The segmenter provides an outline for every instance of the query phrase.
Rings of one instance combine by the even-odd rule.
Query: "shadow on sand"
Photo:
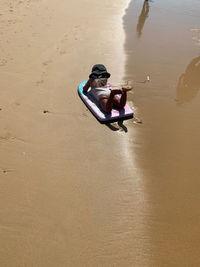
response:
[[[145,0],[143,4],[143,7],[140,15],[138,20],[137,29],[138,37],[140,37],[142,33],[142,30],[144,26],[145,22],[148,17],[149,9],[149,2]]]
[[[124,120],[119,120],[119,121],[112,123],[107,123],[105,124],[110,130],[115,131],[124,131],[126,134],[128,131],[127,127],[123,124]]]
[[[195,98],[200,88],[200,56],[198,56],[191,61],[186,68],[185,72],[179,77],[178,84],[176,90],[176,100],[178,105],[180,105],[186,102],[190,102],[193,98]]]

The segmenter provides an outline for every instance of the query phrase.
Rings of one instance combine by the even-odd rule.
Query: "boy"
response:
[[[127,95],[127,91],[128,91],[132,90],[132,86],[123,86],[122,89],[110,89],[107,85],[107,81],[110,76],[110,72],[109,74],[103,64],[97,64],[93,66],[91,74],[89,75],[89,79],[83,88],[83,92],[87,92],[89,88],[91,88],[90,92],[93,96],[93,97],[99,101],[100,105],[104,112],[111,113],[113,106],[117,106],[118,108],[122,108],[126,105]],[[116,96],[120,94],[122,96]]]

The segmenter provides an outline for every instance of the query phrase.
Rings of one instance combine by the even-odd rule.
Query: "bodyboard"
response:
[[[134,113],[128,104],[126,104],[124,108],[115,109],[113,108],[110,114],[103,111],[100,106],[99,102],[90,94],[90,91],[86,92],[83,92],[83,88],[86,83],[86,81],[82,82],[81,82],[78,87],[78,93],[80,97],[84,103],[96,118],[100,123],[108,123],[117,121],[121,120],[125,120],[133,118]],[[112,88],[112,87],[110,84],[109,86]]]

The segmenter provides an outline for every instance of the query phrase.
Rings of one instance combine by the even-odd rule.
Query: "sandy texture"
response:
[[[1,81],[0,102],[0,122],[1,126],[0,135],[1,156],[0,171],[0,193],[1,197],[0,206],[0,265],[6,267],[29,266],[110,266],[117,254],[118,248],[112,244],[113,239],[111,231],[118,219],[118,212],[112,206],[117,206],[118,196],[112,185],[115,181],[119,189],[120,178],[123,172],[117,167],[122,164],[121,135],[113,140],[113,132],[108,128],[99,124],[87,110],[80,100],[77,94],[77,84],[87,78],[93,64],[104,63],[112,74],[113,79],[120,79],[123,74],[124,61],[123,46],[124,37],[121,18],[128,1],[94,1],[73,1],[33,0],[9,1],[2,0],[0,6],[1,35],[0,68]],[[120,252],[124,254],[122,247]]]
[[[138,205],[143,216],[142,224],[146,230],[146,234],[138,243],[142,248],[144,262],[139,255],[135,266],[157,266],[161,267],[168,266],[200,266],[199,256],[200,252],[200,247],[199,243],[200,237],[199,223],[200,217],[199,207],[200,199],[199,189],[200,185],[200,167],[199,163],[200,153],[199,146],[200,126],[199,122],[200,106],[200,6],[199,0],[185,1],[145,1],[135,0],[131,2],[124,18],[124,28],[127,34],[125,47],[127,55],[126,68],[126,79],[135,78],[134,99],[130,94],[128,100],[132,99],[136,108],[136,115],[143,120],[143,124],[134,128],[134,139],[131,143],[133,155],[136,155],[137,167],[143,174],[143,178],[139,175],[140,179],[143,183],[142,193],[144,197],[143,202]],[[143,83],[147,75],[150,75],[150,82]]]
[[[200,27],[199,23],[200,5],[199,0],[167,1],[110,0],[96,1],[82,0],[74,1],[32,0],[10,1],[0,0],[0,75],[1,79],[0,104],[0,266],[5,267],[37,266],[46,267],[137,267],[200,266],[199,256],[200,252],[199,210],[200,196],[199,192],[200,182],[199,147],[200,81],[199,77],[200,57]],[[112,74],[110,82],[116,83],[123,79],[134,79],[134,90],[128,94],[129,105],[134,106],[135,116],[142,120],[142,124],[130,119],[123,124],[113,124],[108,127],[97,122],[78,97],[77,85],[88,77],[92,64],[104,63]],[[144,82],[147,75],[151,78],[149,82]]]

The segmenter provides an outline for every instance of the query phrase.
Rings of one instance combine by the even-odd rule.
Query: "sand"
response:
[[[0,75],[1,79],[0,102],[0,201],[0,266],[7,267],[35,266],[48,267],[141,266],[199,266],[199,185],[199,133],[199,43],[199,15],[200,9],[199,0],[177,2],[171,1],[156,1],[147,3],[139,0],[129,1],[71,1],[33,0],[9,1],[2,0],[0,6]],[[100,124],[84,106],[77,94],[77,86],[81,81],[86,80],[92,67],[95,63],[104,63],[111,74],[110,83],[116,83],[122,80],[134,80],[134,90],[128,94],[128,102],[133,108],[136,116],[142,123],[132,120],[126,121],[123,125],[113,124],[107,127]],[[150,76],[150,82],[145,82],[146,76]]]
[[[200,155],[199,144],[200,126],[199,121],[200,107],[199,103],[200,99],[200,18],[200,2],[195,0],[191,1],[154,1],[148,3],[136,0],[131,2],[123,20],[126,34],[125,48],[127,56],[125,71],[126,79],[135,79],[134,95],[129,95],[129,100],[133,100],[136,114],[144,123],[134,127],[134,140],[129,143],[136,162],[139,180],[143,183],[143,199],[138,207],[141,211],[142,217],[141,222],[145,229],[145,235],[138,243],[143,249],[143,263],[140,256],[134,266],[200,266],[199,256],[200,248],[198,240],[200,239],[199,222],[199,184],[200,170],[199,161]],[[148,74],[151,82],[142,83]]]
[[[124,38],[122,23],[122,16],[129,1],[100,1],[96,3],[89,1],[31,1],[1,1],[1,40],[0,69],[1,73],[0,114],[1,131],[0,136],[1,151],[0,182],[1,205],[0,210],[0,234],[1,238],[0,259],[0,266],[93,266],[110,265],[113,260],[107,260],[108,255],[116,253],[115,249],[108,252],[108,248],[111,237],[108,233],[116,220],[110,212],[115,212],[112,207],[118,199],[115,190],[111,189],[113,183],[121,183],[120,178],[124,170],[118,170],[118,165],[123,163],[121,147],[123,142],[119,136],[113,139],[113,133],[110,129],[99,124],[88,111],[77,96],[77,87],[80,82],[87,79],[93,64],[104,63],[112,74],[112,79],[120,79],[123,75],[125,55],[123,50]],[[110,200],[112,193],[114,202]],[[119,177],[117,182],[115,176]]]

